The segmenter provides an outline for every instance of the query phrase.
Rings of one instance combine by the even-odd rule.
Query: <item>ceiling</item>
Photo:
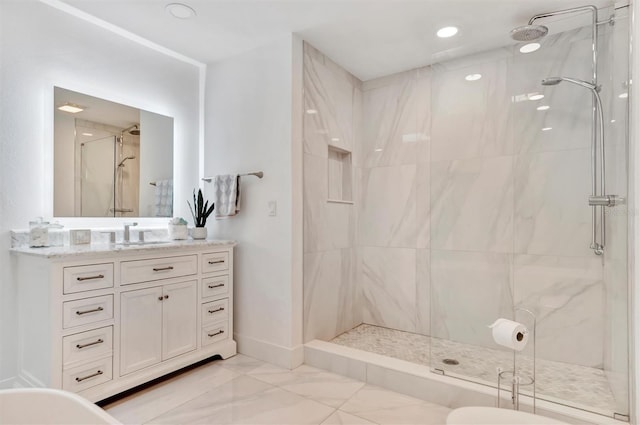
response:
[[[509,31],[514,27],[526,24],[533,14],[586,5],[584,0],[63,0],[74,7],[175,51],[205,63],[212,63],[250,50],[291,33],[296,33],[337,62],[363,81],[444,60],[513,43],[509,37]],[[197,10],[197,16],[189,21],[172,18],[165,10],[165,5],[179,1]],[[454,25],[460,28],[459,34],[449,39],[440,39],[435,36],[436,30],[445,25]],[[602,7],[610,6],[613,0],[589,0],[590,4]]]

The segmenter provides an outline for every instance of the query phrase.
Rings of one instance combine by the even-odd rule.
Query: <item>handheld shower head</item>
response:
[[[129,156],[127,157],[126,157],[119,163],[117,167],[124,167],[124,164],[126,161],[131,159],[132,160],[137,158],[134,156]]]
[[[545,86],[554,86],[559,84],[564,81],[581,86],[588,89],[593,91],[598,92],[600,88],[594,84],[583,80],[566,77],[549,77],[542,80],[541,84]]]

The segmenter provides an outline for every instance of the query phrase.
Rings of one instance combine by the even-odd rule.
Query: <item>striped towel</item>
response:
[[[222,219],[235,216],[240,211],[240,176],[236,174],[231,174],[227,175],[216,175],[213,181],[214,185],[214,189],[215,215],[216,219]]]

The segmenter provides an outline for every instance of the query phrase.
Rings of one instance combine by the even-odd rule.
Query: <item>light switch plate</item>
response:
[[[277,201],[273,200],[268,202],[268,215],[274,217],[272,216],[277,216]]]
[[[91,229],[71,229],[70,232],[70,244],[74,245],[91,244]]]

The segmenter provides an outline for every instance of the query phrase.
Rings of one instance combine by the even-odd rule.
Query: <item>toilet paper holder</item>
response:
[[[523,308],[516,308],[514,311],[514,317],[516,312],[523,312],[529,315],[533,321],[532,337],[533,355],[532,376],[528,377],[522,377],[518,375],[518,371],[516,367],[516,350],[513,350],[513,370],[504,370],[497,368],[498,381],[497,392],[497,407],[500,408],[501,400],[501,391],[502,381],[510,379],[511,387],[511,398],[514,411],[520,409],[520,385],[525,386],[532,385],[533,408],[533,413],[536,414],[536,336],[537,318],[530,310]]]

